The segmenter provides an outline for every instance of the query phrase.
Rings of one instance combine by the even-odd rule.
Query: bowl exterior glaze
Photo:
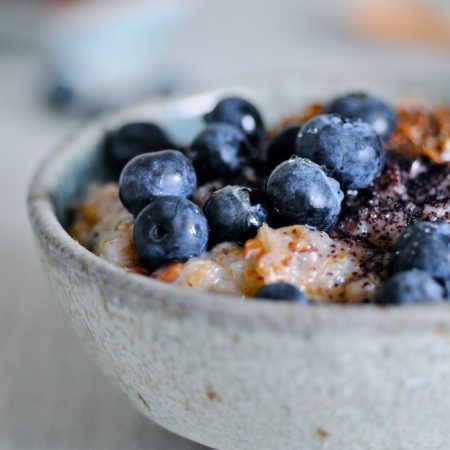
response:
[[[128,120],[144,117],[161,121],[187,137],[199,123],[197,118],[222,95],[222,91],[211,91],[162,101],[156,100],[92,124],[66,141],[40,168],[30,188],[29,213],[43,264],[58,298],[69,313],[80,336],[104,371],[145,415],[173,432],[212,447],[222,449],[380,450],[395,449],[444,449],[450,447],[450,311],[449,304],[401,308],[349,307],[316,308],[266,302],[251,302],[172,287],[138,275],[130,274],[98,258],[77,244],[63,229],[57,215],[96,170],[96,145],[105,129]],[[231,92],[244,93],[258,102],[272,123],[306,102],[341,91],[335,80],[312,82],[299,78],[256,88],[235,87]],[[397,97],[410,91],[442,100],[440,88],[392,81],[374,81],[372,90]]]

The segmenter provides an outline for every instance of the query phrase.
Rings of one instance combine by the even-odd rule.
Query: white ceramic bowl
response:
[[[312,307],[266,302],[252,302],[173,287],[142,276],[128,273],[93,255],[74,241],[64,230],[65,209],[88,181],[100,177],[102,172],[97,148],[105,130],[129,120],[144,119],[158,120],[180,139],[188,139],[201,124],[199,116],[210,108],[224,92],[217,90],[165,100],[155,100],[92,124],[69,138],[46,160],[37,173],[29,192],[29,212],[44,265],[57,295],[72,318],[80,336],[106,373],[127,395],[137,408],[155,422],[178,434],[212,447],[223,449],[331,449],[336,450],[449,449],[450,425],[450,310],[448,304],[384,309],[372,306]],[[264,87],[235,87],[225,92],[242,93],[257,102],[270,125],[283,116],[298,110],[310,100],[323,99],[344,89],[362,87],[394,100],[400,96],[413,94],[435,101],[450,100],[446,80],[376,79],[363,78],[361,82],[298,77],[280,81],[271,81]]]

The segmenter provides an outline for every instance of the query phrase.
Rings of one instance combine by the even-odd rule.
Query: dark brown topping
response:
[[[348,194],[343,203],[343,208],[340,221],[337,226],[334,235],[339,236],[348,234],[367,241],[378,247],[389,248],[394,244],[398,237],[409,224],[424,218],[431,220],[445,220],[449,217],[450,179],[450,167],[447,163],[438,165],[421,157],[406,157],[396,153],[388,152],[386,164],[382,173],[372,188]]]

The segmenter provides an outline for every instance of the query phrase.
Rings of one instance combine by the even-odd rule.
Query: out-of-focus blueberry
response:
[[[200,256],[205,252],[208,239],[208,226],[206,218],[199,207],[185,198],[174,196],[161,196],[154,200],[140,212],[135,221],[133,232],[136,251],[141,263],[151,271],[170,263],[187,261],[191,257]]]
[[[381,305],[398,304],[410,304],[428,302],[438,302],[444,300],[444,289],[432,276],[425,272],[414,269],[409,271],[399,272],[387,280],[377,289],[376,302]]]
[[[196,175],[193,167],[189,159],[177,150],[165,150],[158,152],[143,154],[134,158],[126,165],[121,174],[119,182],[119,193],[120,199],[124,206],[135,216],[157,196],[168,195],[173,195],[185,197],[191,196],[194,192],[196,188]]]
[[[299,303],[304,304],[308,304],[309,301],[306,295],[295,286],[289,283],[281,282],[273,283],[262,286],[254,295],[254,299],[267,299],[277,301],[283,301]]]
[[[358,189],[368,187],[380,173],[384,164],[384,150],[380,138],[369,124],[361,121],[352,121],[336,115],[325,115],[316,116],[305,123],[302,127],[298,136],[296,146],[296,152],[298,156],[309,159],[327,168],[331,176],[339,181],[344,188],[351,189]]]
[[[321,230],[328,230],[336,224],[340,211],[341,203],[344,196],[337,181],[327,176],[320,166],[307,159],[294,157],[278,165],[268,178],[266,188],[269,205],[275,221],[282,225],[305,224]]]
[[[251,191],[249,188],[238,186],[227,186],[214,192],[207,201],[203,209],[208,221],[210,228],[210,241],[214,243],[218,243],[226,241],[233,241],[241,243],[250,238],[254,237],[255,233],[263,223],[267,221],[267,210],[263,204],[252,202]]]
[[[394,271],[398,272],[413,269],[420,269],[439,279],[446,280],[450,280],[450,224],[442,222],[417,222],[406,229],[395,244],[392,260]]]
[[[444,295],[447,300],[450,300],[450,279],[446,280],[443,280],[442,284],[444,289]]]
[[[266,150],[266,168],[267,172],[271,171],[282,162],[288,159],[293,155],[296,154],[296,143],[297,137],[301,128],[301,125],[292,125],[279,132],[269,143]]]
[[[133,158],[141,154],[175,148],[173,144],[161,127],[153,123],[141,122],[135,122],[126,124],[115,130],[106,133],[104,141],[103,148],[106,164],[111,170],[113,174],[118,176],[125,165]]]
[[[193,163],[199,177],[202,181],[207,180],[220,178],[225,179],[235,175],[246,165],[248,165],[256,155],[255,151],[242,131],[236,126],[225,123],[212,123],[199,133],[193,141],[187,152]]]
[[[50,105],[58,109],[63,109],[61,110],[69,109],[73,104],[77,102],[77,95],[69,85],[60,81],[51,86],[48,98]]]
[[[333,99],[325,108],[326,113],[336,114],[353,120],[360,119],[370,124],[379,135],[386,141],[395,129],[397,124],[397,114],[389,105],[380,99],[363,93],[351,93]]]
[[[265,137],[265,128],[263,120],[257,108],[247,100],[239,97],[229,97],[220,101],[211,112],[205,115],[205,119],[207,123],[225,122],[238,127],[244,132],[252,145],[257,148],[260,147]]]

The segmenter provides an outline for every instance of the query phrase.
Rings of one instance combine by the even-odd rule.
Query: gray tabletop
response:
[[[87,356],[73,333],[70,321],[64,315],[48,287],[39,263],[25,211],[25,192],[32,172],[39,160],[65,134],[79,123],[79,119],[59,116],[44,107],[39,89],[40,63],[34,51],[12,50],[0,46],[0,195],[3,213],[0,222],[0,362],[0,450],[41,449],[108,449],[197,449],[204,448],[165,431],[141,416],[99,371]],[[284,73],[307,68],[311,70],[347,70],[354,65],[373,66],[375,70],[403,70],[450,71],[449,61],[445,52],[416,53],[410,50],[391,50],[360,42],[344,45],[346,36],[333,26],[331,20],[333,9],[322,7],[319,1],[313,10],[306,3],[286,0],[278,2],[234,1],[207,7],[203,14],[186,26],[178,38],[170,46],[165,66],[167,70],[182,70],[184,85],[200,85],[268,72]],[[249,22],[259,25],[250,28]]]

